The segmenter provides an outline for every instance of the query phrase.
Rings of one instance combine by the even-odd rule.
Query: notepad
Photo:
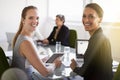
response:
[[[59,58],[57,57],[62,57],[63,55],[63,53],[56,53],[52,55],[46,62],[47,63],[53,63],[55,59]]]

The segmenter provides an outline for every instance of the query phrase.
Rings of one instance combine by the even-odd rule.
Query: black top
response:
[[[69,33],[70,35],[69,31],[68,27],[67,27],[64,25],[62,25],[60,30],[55,40],[54,37],[54,36],[56,32],[57,26],[54,27],[53,30],[50,35],[47,39],[49,40],[49,44],[55,45],[56,43],[56,41],[60,41],[62,45],[69,46]]]
[[[84,80],[112,80],[112,63],[111,48],[110,43],[109,41],[103,33],[102,29],[100,27],[91,37],[89,40],[88,48],[87,49],[84,56],[84,65],[83,63],[82,67],[76,67],[74,70],[74,72],[84,77]]]

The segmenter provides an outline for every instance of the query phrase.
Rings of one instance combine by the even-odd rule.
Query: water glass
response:
[[[56,53],[57,53],[61,52],[61,42],[56,42]]]
[[[66,46],[68,47],[64,47],[64,53],[70,53],[70,47]]]
[[[65,66],[69,66],[70,64],[70,54],[69,56],[70,52],[70,47],[64,47],[64,58],[63,63]]]

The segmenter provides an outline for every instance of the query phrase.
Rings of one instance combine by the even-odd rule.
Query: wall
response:
[[[108,38],[109,39],[111,44],[111,48],[113,60],[115,60],[119,62],[120,62],[120,43],[119,45],[120,41],[120,36],[119,38],[120,32],[120,23],[118,22],[116,22],[106,23],[105,22],[101,25],[104,31],[104,33]]]
[[[111,26],[107,27],[104,27],[104,29],[106,32],[105,33],[109,39],[110,40],[112,53],[113,59],[120,62],[120,36],[119,38],[120,34],[120,26]]]
[[[0,16],[0,29],[1,27],[0,32],[0,41],[6,39],[5,34],[6,31],[10,31],[11,32],[16,31],[19,23],[20,14],[22,9],[25,5],[25,4],[24,0],[17,0],[19,1],[13,0],[0,0],[0,11],[1,9]]]
[[[16,32],[18,28],[20,21],[21,12],[24,7],[30,5],[34,5],[38,7],[40,15],[40,23],[41,23],[45,22],[47,13],[47,0],[0,0],[0,11],[1,9],[0,14],[0,29],[1,27],[0,32],[0,46],[1,46],[5,49],[3,50],[7,50],[8,43],[6,42],[7,40],[6,36],[6,32]],[[39,26],[40,27],[42,24],[39,25]]]
[[[0,29],[1,27],[0,32],[0,46],[2,46],[4,50],[7,50],[7,46],[8,46],[5,33],[8,32],[15,32],[17,29],[19,23],[19,19],[22,8],[26,5],[25,4],[24,0],[0,0],[0,11],[1,9],[0,14]]]

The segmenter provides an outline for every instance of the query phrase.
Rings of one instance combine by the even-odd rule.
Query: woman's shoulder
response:
[[[62,25],[63,27],[68,28],[68,26],[64,25]]]
[[[26,48],[24,47],[31,48],[32,47],[34,43],[31,37],[30,39],[28,36],[21,35],[19,36],[20,40],[19,38],[20,41],[18,42],[21,47]]]
[[[19,43],[20,44],[25,41],[25,42],[28,41],[26,42],[31,42],[31,38],[28,37],[20,34],[17,39],[16,43]]]
[[[65,25],[63,25],[62,28],[65,29],[69,30],[69,28]]]
[[[18,37],[18,40],[29,40],[32,39],[27,36],[21,35],[21,33]]]
[[[55,26],[54,25],[53,30],[56,30],[57,28],[57,26]]]

